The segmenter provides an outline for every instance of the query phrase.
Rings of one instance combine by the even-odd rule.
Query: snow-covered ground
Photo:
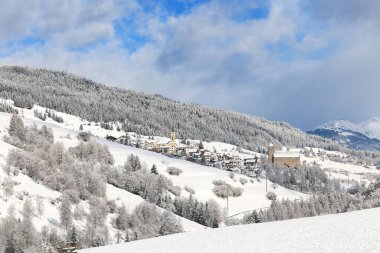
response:
[[[215,186],[211,183],[215,180],[223,180],[235,187],[240,187],[244,190],[241,197],[233,198],[229,198],[229,210],[228,214],[232,215],[249,210],[267,207],[270,205],[270,201],[265,198],[266,191],[265,180],[257,181],[257,179],[252,179],[254,183],[250,182],[251,178],[236,173],[233,180],[229,177],[230,173],[226,171],[211,167],[199,165],[188,161],[170,158],[161,154],[156,153],[123,145],[115,142],[109,142],[104,139],[98,139],[99,142],[108,145],[112,154],[114,155],[116,164],[123,164],[129,154],[138,155],[145,163],[148,169],[154,164],[156,164],[158,171],[173,180],[174,185],[183,187],[188,186],[195,190],[194,197],[202,201],[206,201],[210,199],[216,200],[222,207],[226,207],[227,203],[225,199],[221,199],[215,196],[211,189]],[[276,193],[279,198],[287,198],[291,199],[306,198],[304,194],[292,191],[279,186],[274,189],[271,182],[268,182],[268,190]],[[171,166],[177,167],[183,170],[183,173],[178,176],[172,176],[167,173],[166,169]],[[238,181],[241,177],[249,180],[244,186]]]
[[[36,182],[31,178],[21,173],[17,175],[8,175],[5,171],[6,158],[10,149],[16,148],[3,141],[2,137],[7,134],[7,130],[12,115],[7,113],[0,112],[0,218],[6,216],[10,206],[14,206],[16,217],[21,217],[24,202],[28,197],[31,201],[35,210],[35,214],[33,217],[33,222],[38,231],[44,226],[50,226],[60,228],[60,219],[59,210],[61,193],[50,189]],[[39,127],[46,125],[53,130],[55,141],[62,142],[66,147],[75,146],[79,142],[76,137],[77,132],[69,127],[73,126],[69,120],[76,121],[76,117],[69,115],[65,117],[66,123],[59,124],[49,119],[45,122],[34,117],[32,110],[23,110],[23,121],[26,126],[31,126],[35,124]],[[138,205],[145,201],[140,197],[129,192],[107,184],[107,196],[108,200],[115,200],[119,205],[124,204],[130,212]],[[203,230],[204,226],[178,216],[182,224],[185,231],[190,231]],[[7,197],[4,192],[3,183],[6,178],[12,179],[14,185],[13,194]],[[82,200],[80,204],[83,212],[89,212],[88,203]],[[123,161],[122,164],[126,159],[126,155],[121,153],[121,157],[115,156],[116,160]],[[85,225],[83,222],[75,221],[76,226],[82,227]],[[108,227],[111,233],[117,231],[108,223]],[[42,206],[43,211],[39,213],[36,206]],[[111,214],[108,220],[111,221]]]
[[[59,112],[55,114],[64,118],[64,123],[58,123],[49,118],[45,122],[37,118],[33,114],[34,108],[42,112],[46,109],[36,105],[32,110],[23,109],[21,113],[25,125],[30,126],[34,124],[39,126],[46,125],[53,130],[56,141],[61,142],[67,147],[78,145],[77,135],[79,131],[79,126],[83,125],[84,130],[90,130],[94,136],[93,140],[108,145],[117,165],[123,165],[130,153],[139,156],[145,167],[149,170],[154,163],[157,167],[159,172],[172,179],[174,185],[181,186],[184,197],[189,194],[184,190],[185,186],[195,190],[194,197],[201,201],[216,200],[229,216],[256,209],[269,207],[270,201],[265,198],[266,190],[266,184],[265,180],[252,179],[236,173],[232,179],[230,173],[216,168],[204,166],[183,160],[171,158],[163,155],[145,150],[127,146],[114,142],[107,141],[104,137],[110,135],[118,137],[126,134],[121,131],[103,129],[95,123],[82,120],[78,117]],[[29,196],[35,205],[42,200],[46,210],[43,215],[33,217],[37,228],[47,225],[59,226],[59,215],[58,208],[61,204],[55,200],[62,194],[44,187],[25,175],[20,174],[16,176],[10,178],[17,183],[14,190],[15,192],[12,199],[6,199],[4,195],[0,195],[0,215],[4,218],[7,209],[11,204],[15,205],[18,215],[21,215],[23,196]],[[348,156],[342,153],[315,149],[314,154],[306,156],[301,153],[301,161],[319,164],[330,173],[332,177],[344,179],[350,174],[350,179],[361,180],[366,175],[379,174],[380,172],[373,167],[367,167],[360,165],[348,164],[332,161],[327,157],[332,156]],[[115,201],[119,204],[125,204],[130,211],[145,200],[138,196],[112,186],[107,185],[107,198]],[[7,133],[11,114],[0,113],[0,183],[7,177],[4,171],[5,160],[9,150],[12,146],[2,141],[2,137]],[[223,180],[232,185],[243,189],[243,196],[228,199],[228,214],[226,209],[227,200],[216,197],[212,190],[214,180]],[[233,153],[240,151],[242,156],[247,155],[256,155],[253,151],[239,149],[235,146],[228,144],[216,142],[204,142],[204,146],[211,150],[225,151]],[[307,195],[278,186],[274,188],[272,183],[268,181],[268,191],[275,192],[279,199],[292,199],[307,198]],[[181,218],[185,231],[203,230],[204,227],[185,219]],[[180,176],[171,176],[166,171],[169,166],[178,167],[184,171]],[[156,140],[163,141],[169,140],[165,137],[156,136]],[[239,182],[240,177],[249,181],[243,185]],[[88,204],[83,202],[83,209],[88,211]],[[295,149],[291,151],[302,153],[300,149]],[[322,151],[323,155],[318,155],[318,151]]]
[[[332,178],[336,178],[342,180],[342,182],[348,184],[348,180],[349,181],[355,180],[359,182],[363,181],[367,183],[374,180],[374,176],[380,176],[380,171],[375,166],[357,165],[354,161],[350,161],[350,159],[348,155],[344,153],[335,151],[329,151],[321,149],[313,148],[313,154],[306,155],[302,154],[300,156],[301,162],[306,161],[307,164],[318,164],[321,168],[325,170],[328,175]],[[340,162],[334,161],[332,157],[337,157],[346,162]],[[301,149],[294,149],[300,153]]]
[[[187,161],[179,159],[170,158],[164,155],[153,152],[124,145],[114,142],[107,141],[104,137],[107,135],[120,136],[126,133],[115,130],[106,130],[99,127],[93,122],[84,121],[77,117],[56,111],[56,115],[60,116],[64,119],[64,123],[58,123],[49,118],[45,121],[40,120],[34,116],[34,109],[42,112],[46,109],[35,105],[34,108],[29,110],[23,108],[22,112],[24,124],[29,126],[36,124],[39,126],[46,125],[53,130],[56,141],[62,142],[67,147],[77,145],[78,141],[76,137],[79,131],[79,125],[83,125],[84,130],[89,130],[96,136],[92,139],[109,147],[111,152],[115,159],[115,165],[123,165],[130,153],[138,156],[149,170],[154,163],[157,167],[159,172],[172,179],[173,183],[183,189],[187,186],[195,190],[194,197],[202,201],[207,201],[212,198],[217,201],[225,211],[227,215],[233,215],[255,209],[269,207],[270,201],[265,197],[266,191],[266,184],[265,180],[258,181],[236,173],[232,180],[229,172],[215,168],[201,165]],[[228,214],[227,211],[227,201],[218,197],[212,192],[214,180],[223,180],[235,187],[239,187],[243,189],[242,196],[235,198],[229,198],[228,202]],[[278,186],[274,189],[271,182],[268,181],[268,191],[275,192],[279,199],[295,199],[306,198],[307,195]],[[229,144],[215,142],[211,143],[204,143],[206,147],[214,148],[221,150],[236,151],[237,147]],[[9,123],[12,114],[0,113],[1,130],[3,134]],[[165,170],[170,166],[178,167],[184,171],[180,176],[171,176]],[[249,181],[243,186],[239,181],[240,178],[244,178]],[[134,200],[129,204],[125,205],[132,209],[136,206],[132,203],[138,203]],[[194,226],[192,225],[184,230],[194,230]],[[187,196],[187,192],[182,189],[182,195]],[[249,153],[248,149],[242,152]]]
[[[104,247],[81,250],[80,253],[122,253],[126,252],[133,253],[175,253],[179,252],[184,253],[192,253],[196,252],[203,253],[229,253],[233,252],[246,253],[250,253],[254,252],[261,253],[267,253],[271,252],[276,253],[315,253],[354,253],[358,252],[375,253],[380,252],[380,222],[376,222],[380,216],[380,208],[371,209],[339,214],[267,223],[236,226],[167,236]]]

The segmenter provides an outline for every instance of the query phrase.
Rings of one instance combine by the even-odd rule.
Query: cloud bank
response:
[[[380,87],[379,83],[380,71],[380,33],[378,28],[380,24],[380,3],[373,1],[338,0],[240,1],[236,0],[204,1],[158,1],[88,0],[55,1],[33,0],[28,1],[14,0],[0,0],[0,62],[4,64],[14,64],[70,71],[109,85],[140,90],[150,93],[159,93],[174,99],[186,102],[194,102],[214,107],[237,111],[288,122],[303,129],[310,129],[328,120],[345,118],[354,121],[360,121],[380,114],[380,107],[376,103]]]

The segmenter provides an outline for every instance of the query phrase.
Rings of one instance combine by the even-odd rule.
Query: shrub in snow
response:
[[[136,207],[132,214],[131,221],[130,221],[132,232],[133,230],[135,239],[143,239],[152,237],[156,237],[158,235],[166,235],[174,233],[182,232],[183,230],[181,223],[172,213],[165,211],[161,214],[161,213],[155,205],[143,203]]]
[[[189,193],[194,195],[195,194],[195,190],[192,188],[186,185],[185,186],[184,188],[186,192],[187,191]]]
[[[225,185],[215,185],[213,189],[214,194],[217,196],[221,198],[234,197],[238,197],[242,195],[243,189],[238,187],[234,187],[228,184],[223,184]]]
[[[84,216],[85,218],[86,213],[83,209],[81,205],[76,205],[75,209],[74,210],[73,217],[77,220],[82,221],[83,219]]]
[[[180,186],[172,186],[168,188],[168,191],[174,195],[178,197],[182,194],[181,193],[182,190]]]
[[[91,137],[91,133],[89,132],[80,132],[77,136],[78,139],[83,141],[85,142],[89,141]]]
[[[223,180],[214,180],[213,183],[215,185],[224,185],[227,183]]]
[[[228,218],[230,219],[226,219],[225,222],[224,222],[226,226],[231,226],[240,225],[241,223],[240,219],[234,218]]]
[[[253,211],[252,213],[247,214],[246,213],[242,219],[242,223],[245,224],[260,223],[262,222],[262,218],[261,211],[259,214],[257,211]]]
[[[80,199],[78,191],[74,189],[68,189],[63,192],[65,195],[66,193],[69,198],[71,202],[71,203],[76,204],[78,204],[80,201]]]
[[[13,195],[13,193],[14,183],[10,177],[5,177],[2,184],[4,191],[4,193],[7,198]]]
[[[277,195],[273,192],[268,192],[266,195],[266,197],[268,200],[275,201],[277,199]]]
[[[168,166],[167,171],[170,175],[176,175],[176,176],[180,175],[183,171],[180,169],[176,167],[169,167]]]
[[[352,186],[347,189],[347,192],[353,195],[358,193],[360,191],[360,187],[359,183],[355,180],[351,180],[354,182],[352,182]]]
[[[235,175],[232,171],[231,173],[230,171],[229,176],[232,180],[233,179]]]
[[[115,200],[109,200],[111,201],[107,201],[107,204],[109,213],[115,213],[117,209],[117,205]]]
[[[241,177],[239,178],[239,182],[243,185],[247,183],[249,181],[245,178]]]
[[[254,179],[250,179],[250,181],[253,185],[254,182]]]

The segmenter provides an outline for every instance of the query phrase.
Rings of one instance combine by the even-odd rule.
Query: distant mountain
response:
[[[380,118],[376,117],[357,124],[351,122],[347,120],[334,120],[326,123],[319,126],[313,130],[308,132],[310,134],[314,134],[322,137],[331,139],[336,142],[348,148],[360,150],[380,150]]]
[[[375,138],[380,140],[380,119],[379,117],[375,117],[365,121],[364,120],[361,124],[360,122],[360,126],[365,132],[365,134],[372,138]]]

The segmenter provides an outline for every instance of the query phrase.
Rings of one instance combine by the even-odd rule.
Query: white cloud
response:
[[[361,5],[359,9],[367,10],[369,14],[363,15],[355,11],[357,1],[350,1],[351,6],[345,6],[347,13],[343,15],[337,11],[343,2],[335,1],[326,13],[321,12],[330,1],[307,1],[307,13],[304,1],[271,1],[269,16],[263,19],[241,20],[235,18],[243,9],[256,7],[249,1],[215,1],[195,7],[188,14],[162,18],[162,13],[146,13],[134,2],[100,1],[63,1],[56,5],[50,3],[43,9],[40,1],[30,2],[29,11],[21,20],[14,31],[0,30],[0,38],[12,39],[35,33],[47,40],[45,45],[30,45],[2,58],[2,62],[71,71],[110,85],[141,90],[151,93],[158,93],[180,100],[240,111],[293,123],[300,127],[309,128],[331,119],[344,117],[353,120],[359,120],[380,114],[380,109],[375,103],[380,88],[377,84],[380,61],[378,43],[380,36],[377,31],[379,18],[373,14],[379,10],[378,5]],[[125,31],[142,35],[150,39],[134,52],[124,48],[124,39],[116,36],[113,21],[129,15],[135,19],[135,26]],[[71,50],[101,40],[107,42],[93,45],[85,50]],[[9,17],[0,17],[0,21],[9,22],[13,19]],[[344,21],[349,16],[353,18],[348,21]]]

